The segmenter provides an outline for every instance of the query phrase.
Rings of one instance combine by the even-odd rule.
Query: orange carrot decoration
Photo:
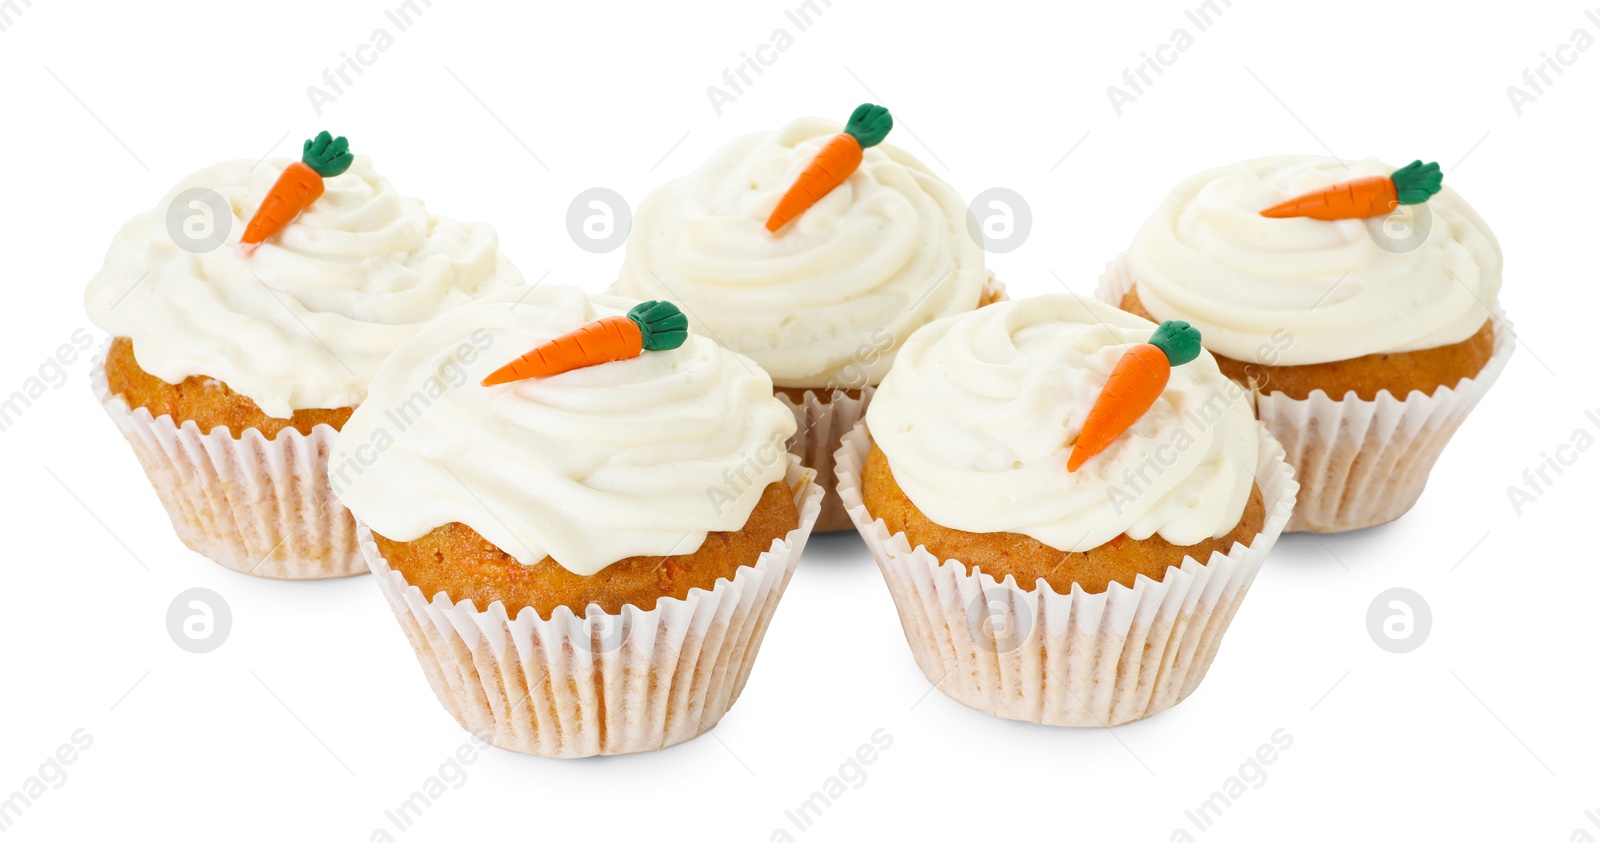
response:
[[[1339,183],[1324,189],[1299,196],[1260,212],[1262,216],[1273,218],[1306,217],[1319,220],[1357,219],[1388,215],[1402,204],[1420,204],[1426,202],[1442,188],[1442,173],[1437,163],[1424,164],[1417,159],[1388,176],[1374,176]]]
[[[861,165],[864,149],[879,144],[893,127],[892,117],[885,107],[863,103],[852,114],[843,131],[828,140],[782,197],[765,224],[767,231],[774,233],[804,212],[847,179]]]
[[[489,374],[481,383],[485,387],[538,377],[548,377],[581,368],[637,357],[644,352],[679,348],[687,339],[687,319],[674,304],[664,301],[645,301],[633,307],[627,314],[604,317],[542,344]]]
[[[1201,341],[1199,331],[1183,321],[1170,320],[1161,323],[1148,342],[1131,346],[1118,361],[1087,416],[1069,457],[1068,472],[1075,471],[1086,461],[1106,449],[1152,407],[1169,381],[1171,368],[1194,360],[1200,353]]]
[[[286,168],[265,197],[247,226],[240,243],[248,256],[265,240],[280,231],[324,193],[324,180],[344,173],[354,160],[348,149],[348,141],[343,137],[334,138],[324,130],[316,138],[304,141],[302,161],[291,164]]]

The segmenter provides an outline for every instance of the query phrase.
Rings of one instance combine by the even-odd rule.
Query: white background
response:
[[[1580,840],[1600,832],[1594,673],[1596,454],[1561,451],[1575,462],[1517,514],[1506,491],[1582,428],[1597,437],[1596,314],[1594,117],[1600,49],[1561,52],[1574,62],[1517,115],[1505,89],[1581,28],[1600,36],[1579,2],[1283,4],[1238,0],[1203,34],[1182,13],[1195,2],[984,4],[962,7],[835,0],[803,34],[783,15],[788,2],[519,4],[438,0],[403,34],[383,14],[398,2],[102,3],[15,0],[0,42],[0,280],[0,397],[20,387],[86,322],[80,296],[116,229],[186,174],[221,159],[297,154],[299,139],[325,127],[346,135],[401,189],[446,215],[491,221],[526,276],[604,289],[623,256],[580,251],[566,232],[566,205],[583,189],[605,185],[635,203],[655,184],[690,169],[730,137],[813,113],[842,119],[863,100],[890,105],[898,122],[892,138],[969,196],[998,185],[1022,193],[1033,210],[1031,238],[990,262],[1015,297],[1069,288],[1084,294],[1171,185],[1195,170],[1279,152],[1436,161],[1497,232],[1507,257],[1503,301],[1521,336],[1509,368],[1445,453],[1420,504],[1399,523],[1343,536],[1287,536],[1272,553],[1200,690],[1172,711],[1113,731],[1055,729],[992,719],[947,700],[914,667],[880,576],[853,534],[814,539],[775,619],[744,696],[713,734],[658,754],[571,762],[489,751],[403,835],[384,818],[468,739],[434,699],[385,603],[367,578],[315,583],[260,582],[222,569],[181,546],[129,450],[90,396],[85,358],[0,436],[6,514],[0,798],[17,788],[79,728],[94,742],[5,833],[6,839],[365,840],[378,828],[404,839],[625,839],[768,840],[780,828],[801,839],[999,838],[1163,840],[1408,839]],[[198,585],[218,591],[233,608],[232,635],[212,654],[190,655],[169,641],[164,615],[175,594]],[[1409,655],[1381,651],[1365,630],[1368,603],[1394,585],[1417,590],[1433,608],[1432,635]],[[786,817],[881,728],[894,744],[803,834]],[[1186,818],[1280,728],[1294,743],[1203,834]],[[396,42],[319,116],[305,90],[382,26]],[[1196,42],[1119,116],[1105,90],[1182,26]],[[782,26],[795,42],[718,116],[705,89]]]

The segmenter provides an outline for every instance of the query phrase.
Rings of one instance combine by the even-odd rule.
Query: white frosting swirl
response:
[[[867,413],[868,427],[904,494],[934,523],[968,532],[1019,532],[1062,551],[1092,550],[1123,533],[1137,540],[1156,534],[1176,545],[1190,545],[1227,534],[1238,524],[1252,488],[1258,455],[1258,427],[1242,390],[1221,374],[1210,353],[1172,370],[1170,382],[1154,406],[1110,446],[1071,473],[1066,468],[1070,447],[1106,380],[1129,344],[1148,341],[1155,325],[1102,303],[1061,293],[990,305],[970,314],[940,320],[916,332],[901,349],[898,360],[877,391]]]
[[[88,286],[84,302],[93,321],[110,334],[132,338],[140,367],[171,384],[197,374],[216,378],[255,402],[269,416],[284,418],[297,409],[346,407],[360,403],[380,362],[425,321],[482,293],[522,284],[521,274],[500,252],[493,228],[430,215],[420,200],[400,196],[365,157],[357,157],[347,173],[327,180],[324,195],[248,258],[241,253],[239,241],[251,216],[290,160],[226,162],[184,178],[153,210],[134,217],[114,238],[103,267]],[[226,202],[233,219],[210,219],[215,227],[230,226],[224,243],[195,253],[168,231],[168,209],[186,191],[196,188],[212,191]]]
[[[1271,365],[1300,365],[1436,347],[1464,341],[1480,329],[1495,305],[1501,282],[1502,259],[1499,245],[1481,218],[1448,185],[1423,206],[1402,206],[1403,217],[1332,221],[1265,218],[1259,212],[1290,198],[1352,179],[1391,173],[1394,168],[1373,159],[1349,163],[1317,156],[1281,156],[1248,161],[1200,173],[1181,183],[1143,225],[1127,255],[1140,300],[1156,319],[1186,319],[1201,331],[1208,349],[1235,359]],[[1424,214],[1430,219],[1427,239],[1408,251],[1391,238],[1396,227],[1419,226]]]
[[[491,295],[439,317],[398,348],[376,373],[367,398],[345,425],[330,464],[330,484],[343,503],[377,533],[397,541],[411,541],[446,523],[462,522],[525,565],[550,557],[575,574],[590,575],[631,555],[685,555],[698,549],[709,532],[741,530],[766,486],[785,477],[788,439],[796,429],[793,415],[773,395],[771,379],[752,362],[695,333],[678,350],[645,352],[636,358],[488,388],[479,385],[486,374],[542,343],[604,316],[623,313],[636,302],[549,284]]]
[[[669,299],[684,305],[694,327],[758,361],[780,386],[857,388],[878,382],[891,364],[894,350],[912,331],[935,318],[975,309],[986,275],[983,251],[967,233],[965,206],[957,193],[907,153],[885,143],[866,149],[860,169],[775,235],[764,224],[777,202],[826,141],[841,130],[840,124],[814,118],[797,120],[779,130],[752,134],[733,140],[691,175],[669,182],[650,194],[637,208],[617,292],[633,297]]]

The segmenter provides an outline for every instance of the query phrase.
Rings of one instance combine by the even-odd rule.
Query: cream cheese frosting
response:
[[[800,119],[780,129],[746,135],[727,144],[694,172],[652,191],[636,211],[616,292],[630,297],[667,299],[682,304],[694,327],[758,361],[780,387],[855,388],[877,383],[892,363],[893,349],[917,328],[938,317],[975,309],[986,277],[983,251],[967,233],[966,207],[957,193],[910,155],[886,143],[865,149],[862,165],[838,187],[774,235],[763,225],[783,194],[840,124],[820,119]]]
[[[400,196],[365,157],[357,157],[347,173],[326,180],[324,195],[248,258],[238,247],[247,222],[290,160],[223,162],[184,179],[152,210],[135,217],[117,233],[100,272],[90,282],[84,299],[92,321],[111,334],[131,338],[140,367],[171,384],[197,374],[215,378],[254,401],[269,416],[284,418],[299,409],[348,407],[359,403],[381,361],[428,319],[484,293],[522,284],[522,275],[499,251],[496,232],[485,223],[463,223],[430,214],[420,200]],[[168,208],[194,188],[220,197],[232,219],[214,218],[208,223],[229,233],[217,247],[193,252],[168,229]]]
[[[1481,218],[1448,184],[1424,206],[1407,206],[1414,227],[1426,219],[1427,239],[1398,248],[1384,231],[1385,219],[1327,221],[1262,218],[1260,211],[1298,195],[1352,179],[1391,173],[1395,168],[1374,159],[1351,163],[1319,156],[1280,156],[1247,161],[1200,173],[1179,184],[1139,230],[1126,257],[1142,303],[1155,318],[1188,320],[1201,331],[1208,349],[1234,359],[1272,365],[1302,365],[1431,348],[1465,341],[1480,329],[1495,305],[1501,282],[1502,259],[1499,244]]]
[[[550,558],[575,574],[591,575],[622,559],[639,555],[678,555],[696,552],[710,532],[738,531],[748,519],[767,485],[785,478],[788,440],[796,426],[792,413],[774,397],[770,377],[751,361],[693,332],[682,347],[550,376],[483,388],[485,375],[540,344],[599,318],[625,313],[634,301],[549,284],[498,293],[462,306],[434,320],[395,350],[373,379],[367,398],[346,423],[329,467],[330,484],[343,503],[375,532],[395,541],[411,541],[444,524],[462,522],[524,565]]]
[[[1210,353],[1175,368],[1160,399],[1123,435],[1073,473],[1066,468],[1070,447],[1114,366],[1130,344],[1147,342],[1156,325],[1107,305],[1066,293],[993,304],[968,314],[938,320],[913,334],[901,349],[895,365],[880,386],[867,413],[868,428],[902,491],[927,517],[944,526],[970,532],[1018,532],[1064,552],[1091,550],[1124,533],[1135,540],[1157,535],[1178,546],[1226,535],[1238,524],[1251,491],[1258,460],[1258,426],[1242,389],[1222,375]]]

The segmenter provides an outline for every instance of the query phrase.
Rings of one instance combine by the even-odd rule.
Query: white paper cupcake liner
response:
[[[308,436],[290,427],[271,440],[255,429],[246,429],[237,440],[226,426],[203,433],[192,419],[177,425],[169,414],[155,418],[147,408],[131,409],[123,398],[111,394],[104,369],[109,343],[95,356],[90,383],[103,407],[132,448],[168,514],[178,537],[192,550],[232,570],[261,577],[288,579],[319,579],[349,576],[367,572],[357,543],[354,519],[332,493],[327,477],[328,459],[338,432],[328,425],[317,425]]]
[[[1491,358],[1477,375],[1426,395],[1414,391],[1402,401],[1384,390],[1373,402],[1350,395],[1338,401],[1319,389],[1303,400],[1268,391],[1251,395],[1258,417],[1280,442],[1302,488],[1287,532],[1333,533],[1389,523],[1406,513],[1420,497],[1432,468],[1456,430],[1500,375],[1515,348],[1514,327],[1498,306],[1493,313],[1495,338]],[[1100,300],[1116,306],[1135,284],[1124,256],[1117,257],[1102,276],[1096,295]]]
[[[1203,564],[1187,556],[1180,567],[1169,567],[1160,582],[1139,575],[1132,589],[1114,582],[1104,593],[1088,594],[1075,584],[1069,594],[1059,594],[1042,582],[1028,592],[1010,574],[1001,582],[985,572],[974,576],[960,560],[942,561],[869,515],[861,496],[861,473],[872,444],[865,424],[848,433],[836,458],[840,495],[883,574],[917,665],[938,690],[967,706],[1002,717],[1052,725],[1106,727],[1142,719],[1177,704],[1195,690],[1215,657],[1224,633],[1267,554],[1290,517],[1297,485],[1277,443],[1262,429],[1256,480],[1268,510],[1263,527],[1249,546],[1235,543],[1229,553],[1216,552]]]
[[[818,474],[817,482],[827,491],[815,532],[830,532],[852,529],[853,523],[835,492],[834,455],[839,449],[842,438],[863,418],[875,390],[875,386],[866,386],[854,397],[840,389],[824,392],[807,389],[798,402],[782,392],[776,396],[795,416],[798,431],[789,441],[789,452],[799,458],[803,464],[816,470]],[[1004,286],[991,274],[985,281],[979,300],[980,306],[1008,299]]]
[[[836,494],[830,491],[834,480],[834,455],[843,436],[863,418],[875,390],[872,385],[860,389],[858,396],[852,396],[843,391],[835,391],[830,396],[807,389],[798,403],[785,393],[775,395],[795,415],[797,430],[788,443],[789,453],[818,474],[818,486],[826,492],[815,528],[816,532],[830,532],[851,528],[851,523]]]
[[[792,459],[786,478],[800,510],[800,525],[729,580],[719,580],[711,591],[693,588],[685,599],[663,598],[649,611],[626,605],[619,614],[606,614],[592,604],[584,618],[561,606],[546,621],[526,607],[513,620],[498,600],[481,610],[470,601],[454,602],[441,592],[430,601],[384,560],[365,525],[359,525],[362,551],[412,646],[438,699],[463,728],[502,748],[551,757],[582,757],[658,750],[693,738],[713,728],[741,694],[767,627],[815,523],[823,494],[813,472]]]

